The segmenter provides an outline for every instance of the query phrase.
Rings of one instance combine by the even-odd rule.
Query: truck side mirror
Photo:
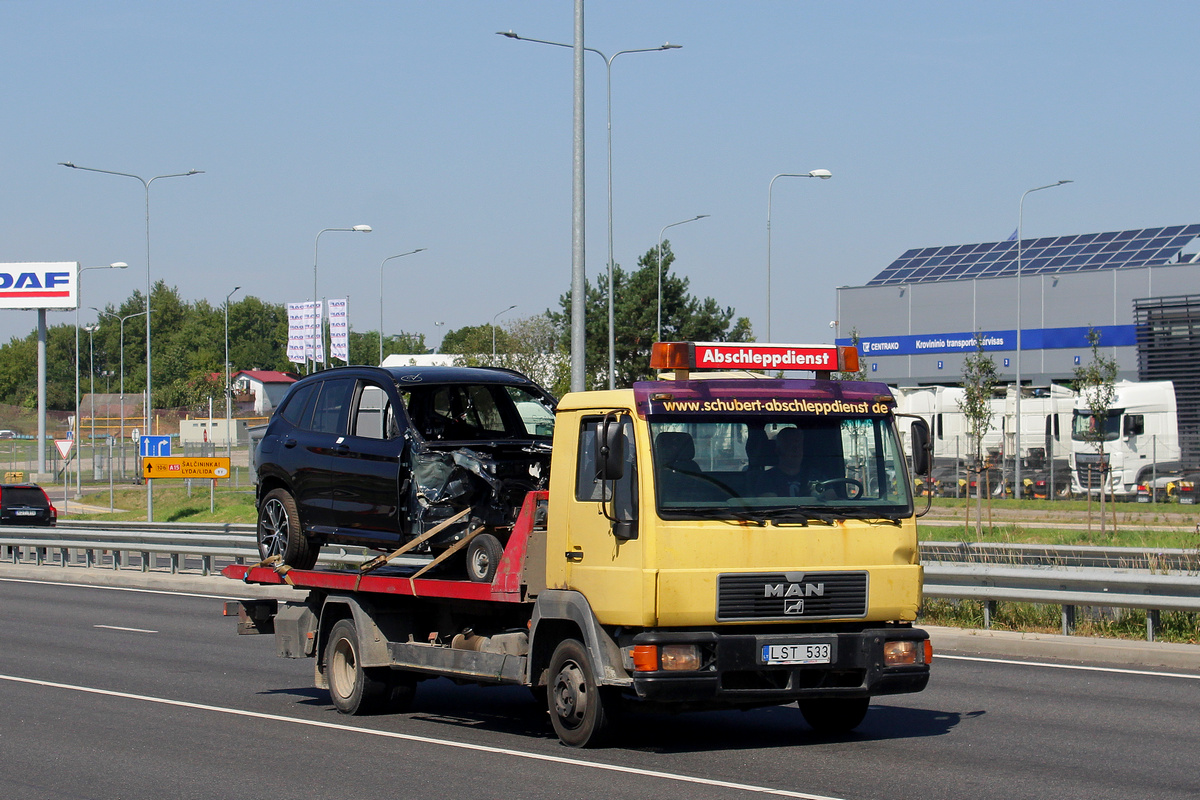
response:
[[[624,449],[625,441],[620,420],[616,415],[607,415],[596,427],[597,479],[604,481],[617,480],[624,476],[625,456]]]
[[[930,472],[932,451],[930,429],[925,420],[919,418],[912,422],[911,429],[912,464],[914,473],[918,475],[926,475]]]

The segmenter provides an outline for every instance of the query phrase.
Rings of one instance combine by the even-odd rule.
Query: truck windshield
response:
[[[1087,410],[1075,410],[1073,415],[1072,436],[1073,441],[1097,442],[1102,437],[1104,441],[1113,441],[1119,438],[1121,429],[1120,418],[1122,413],[1122,409],[1110,409],[1105,417],[1099,417]]]
[[[787,521],[831,520],[848,518],[897,519],[911,514],[912,502],[906,466],[889,417],[846,418],[816,417],[764,419],[760,416],[707,418],[702,421],[650,421],[658,512],[665,518],[718,518]]]

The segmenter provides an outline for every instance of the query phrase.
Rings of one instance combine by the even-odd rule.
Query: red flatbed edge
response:
[[[225,577],[249,583],[268,585],[291,585],[299,589],[314,589],[369,592],[405,596],[507,602],[523,602],[524,594],[521,590],[521,570],[538,500],[545,501],[549,493],[544,491],[528,492],[491,585],[462,579],[411,578],[385,567],[376,572],[361,574],[357,571],[303,570],[292,569],[282,574],[271,567],[238,565],[226,566],[221,572]]]

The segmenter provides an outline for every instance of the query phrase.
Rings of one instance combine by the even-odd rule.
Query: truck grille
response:
[[[1076,453],[1076,464],[1077,476],[1081,489],[1085,490],[1089,488],[1096,489],[1107,488],[1105,479],[1109,471],[1107,453],[1102,463],[1099,454]]]
[[[864,571],[851,572],[814,572],[735,574],[718,575],[718,598],[717,619],[721,621],[742,620],[785,620],[865,617],[868,605],[868,573]]]

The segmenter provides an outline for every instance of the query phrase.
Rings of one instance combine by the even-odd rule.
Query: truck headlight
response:
[[[701,666],[700,650],[696,644],[665,644],[660,647],[661,670],[698,670]]]
[[[891,667],[898,666],[913,666],[921,662],[922,648],[922,642],[915,640],[898,640],[885,642],[883,648],[885,666]]]

